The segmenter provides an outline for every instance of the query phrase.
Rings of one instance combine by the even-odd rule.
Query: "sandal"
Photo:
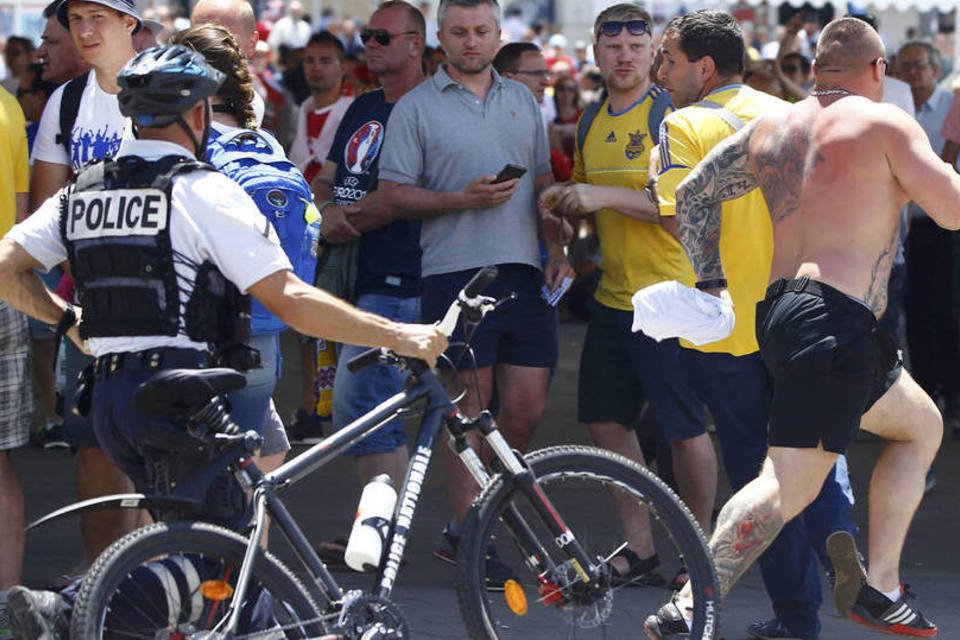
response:
[[[659,565],[659,557],[655,554],[642,560],[637,554],[628,548],[624,548],[611,558],[621,557],[626,561],[629,568],[626,574],[623,574],[610,562],[611,576],[611,583],[616,586],[662,586],[666,582],[662,575],[654,571]]]

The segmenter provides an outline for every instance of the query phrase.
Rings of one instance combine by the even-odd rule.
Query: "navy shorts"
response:
[[[656,341],[641,332],[631,332],[633,312],[610,308],[591,299],[588,327],[581,356],[578,389],[578,421],[585,423],[610,422],[632,425],[637,418],[645,400],[649,400],[655,418],[665,439],[670,442],[691,438],[705,433],[705,421],[701,402],[686,377],[681,360],[681,347],[676,339]]]
[[[508,364],[527,367],[552,368],[556,365],[558,350],[558,323],[556,310],[542,298],[541,289],[544,283],[542,271],[531,266],[519,264],[498,265],[498,276],[482,293],[499,300],[514,292],[516,299],[505,302],[486,316],[473,335],[471,342],[478,367],[488,367],[497,364]],[[471,269],[450,273],[423,277],[422,310],[423,323],[431,323],[441,319],[456,296],[479,269]],[[465,341],[461,322],[451,339],[452,343]],[[454,346],[447,353],[455,363],[459,360],[462,351]],[[460,361],[460,368],[469,368],[472,364],[468,357]]]
[[[762,357],[774,380],[774,392],[770,418],[770,445],[797,448],[815,448],[822,442],[824,450],[842,454],[859,429],[860,418],[897,380],[902,369],[899,353],[892,341],[879,327],[876,317],[866,305],[825,284],[804,278],[794,280],[779,280],[768,288],[766,298],[757,304],[757,335]]]

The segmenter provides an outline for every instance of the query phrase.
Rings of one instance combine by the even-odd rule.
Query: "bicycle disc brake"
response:
[[[331,631],[342,636],[347,640],[407,640],[409,636],[409,626],[404,615],[398,606],[390,601],[380,597],[357,592],[347,593],[344,606],[337,624]]]
[[[556,606],[562,610],[569,625],[585,629],[601,626],[609,619],[613,608],[613,592],[608,579],[602,579],[599,585],[591,586],[581,581],[578,573],[569,561],[557,566],[555,570],[541,580],[540,590],[544,604]]]

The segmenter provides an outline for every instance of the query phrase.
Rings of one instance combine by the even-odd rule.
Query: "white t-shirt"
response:
[[[343,116],[354,98],[342,95],[334,103],[316,110],[313,96],[309,96],[301,105],[299,110],[297,132],[288,155],[291,162],[295,164],[306,174],[310,163],[324,164]]]
[[[133,139],[131,121],[120,113],[117,96],[103,91],[95,77],[97,72],[91,72],[82,95],[78,113],[71,135],[71,152],[69,158],[63,145],[56,140],[60,130],[60,107],[66,83],[53,92],[44,110],[33,149],[31,161],[38,160],[61,165],[70,165],[75,172],[87,162],[92,159],[116,156],[123,138]]]
[[[225,276],[244,292],[257,282],[278,271],[291,269],[291,264],[281,248],[275,231],[243,189],[218,172],[198,171],[183,175],[174,181],[169,226],[172,250],[196,265],[208,260],[217,266]],[[47,200],[32,216],[9,231],[8,235],[48,269],[68,258],[60,231],[59,197]],[[91,338],[87,343],[94,356],[163,347],[206,349],[206,344],[193,342],[182,333],[176,336],[154,336]],[[170,155],[193,156],[185,148],[169,142],[130,139],[123,142],[118,155],[136,155],[152,161]],[[181,319],[190,293],[182,284],[194,282],[195,270],[178,259],[175,265],[181,287]]]

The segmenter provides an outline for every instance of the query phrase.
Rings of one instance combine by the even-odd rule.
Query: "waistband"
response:
[[[200,369],[209,366],[210,354],[204,351],[183,348],[166,347],[135,352],[110,353],[95,359],[94,364],[94,371],[97,376],[106,376],[115,374],[119,372],[156,371],[163,369],[185,368]]]
[[[795,279],[780,279],[769,285],[766,291],[765,300],[771,300],[778,297],[784,293],[806,293],[823,299],[832,303],[843,305],[853,310],[868,314],[872,318],[876,320],[872,310],[866,303],[822,282],[816,281],[805,276]]]

